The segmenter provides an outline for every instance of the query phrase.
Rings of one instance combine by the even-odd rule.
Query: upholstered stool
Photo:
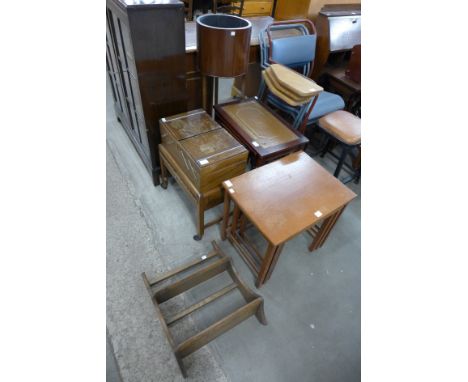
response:
[[[327,141],[321,155],[323,157],[327,152],[331,142],[333,141],[337,142],[342,148],[341,156],[338,158],[338,164],[334,173],[334,176],[338,178],[347,156],[357,149],[359,157],[360,155],[361,133],[361,119],[347,111],[339,110],[326,115],[319,119],[318,124],[321,129],[327,134]],[[353,176],[345,181],[355,180],[359,180],[360,174],[360,168],[356,169],[351,168]]]

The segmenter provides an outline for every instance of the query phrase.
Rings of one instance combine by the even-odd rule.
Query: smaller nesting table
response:
[[[301,151],[223,182],[225,196],[224,201],[224,212],[221,236],[224,241],[227,237],[256,277],[256,287],[260,287],[270,278],[285,243],[305,230],[314,238],[309,247],[310,251],[320,248],[325,242],[338,219],[348,203],[357,196],[305,153]],[[267,242],[266,252],[262,255],[252,244],[245,233],[248,220],[260,232]],[[230,221],[230,201],[235,204],[231,223]]]

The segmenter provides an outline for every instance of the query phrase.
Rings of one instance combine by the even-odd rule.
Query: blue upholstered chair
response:
[[[265,68],[274,63],[282,64],[296,70],[305,76],[309,76],[312,70],[315,57],[316,43],[317,37],[314,24],[309,20],[290,20],[292,21],[276,22],[271,24],[265,29],[260,32],[259,37],[261,60],[261,67]],[[293,120],[293,128],[299,128],[304,133],[306,126],[314,123],[321,117],[331,112],[343,109],[345,105],[344,101],[339,95],[324,91],[309,103],[303,106],[295,107],[286,104],[276,96],[270,93],[266,94],[265,101],[285,113],[291,116]],[[266,89],[264,81],[262,80],[258,96],[262,100]]]

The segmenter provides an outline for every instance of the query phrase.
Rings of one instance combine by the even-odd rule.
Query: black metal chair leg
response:
[[[349,150],[346,146],[342,145],[343,150],[342,151],[337,167],[334,174],[335,177],[338,178],[339,174],[340,173],[345,160]]]
[[[330,136],[327,135],[326,138],[324,147],[321,153],[320,152],[320,157],[322,157],[323,158],[328,151],[329,146],[331,141]]]

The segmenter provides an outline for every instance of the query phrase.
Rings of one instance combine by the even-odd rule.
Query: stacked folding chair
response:
[[[293,124],[293,128],[303,130],[309,114],[313,108],[318,98],[318,96],[323,90],[323,88],[310,79],[285,66],[278,64],[273,64],[265,69],[262,73],[263,79],[265,86],[264,90],[268,90],[283,103],[297,109],[298,113],[294,119]],[[264,92],[262,98],[269,95]],[[302,122],[304,126],[300,126]]]
[[[305,76],[309,76],[312,70],[315,57],[315,50],[317,37],[314,24],[309,20],[292,20],[271,23],[265,30],[260,32],[259,37],[261,60],[261,67],[265,69],[275,64],[280,64],[293,69]],[[273,92],[264,97],[266,102],[290,116],[293,120],[293,126],[300,129],[303,134],[307,126],[316,123],[320,117],[337,110],[343,109],[345,105],[344,101],[339,95],[325,91],[321,91],[320,97],[315,97],[313,106],[308,113],[305,108],[285,102]],[[265,81],[262,81],[258,95],[262,98],[266,85]]]

